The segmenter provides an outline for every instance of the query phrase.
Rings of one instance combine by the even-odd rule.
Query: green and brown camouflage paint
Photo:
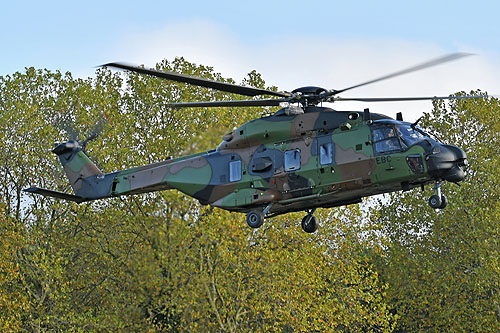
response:
[[[365,114],[358,112],[335,111],[328,108],[311,106],[306,108],[303,114],[289,114],[285,108],[273,115],[250,121],[224,137],[222,142],[216,150],[164,161],[144,166],[106,174],[101,173],[80,148],[56,149],[75,194],[82,201],[162,190],[176,189],[204,203],[232,211],[246,212],[273,204],[268,214],[277,214],[319,207],[330,207],[359,202],[362,197],[419,186],[432,181],[426,168],[418,174],[408,166],[407,155],[424,157],[426,150],[422,145],[416,145],[405,151],[376,157],[373,148],[371,126],[373,122],[392,119],[381,115],[371,114],[369,119],[364,119]],[[300,169],[285,171],[284,153],[291,150],[300,150]],[[326,164],[320,164],[319,146],[332,143],[332,160]],[[241,179],[230,181],[229,163],[241,160]]]

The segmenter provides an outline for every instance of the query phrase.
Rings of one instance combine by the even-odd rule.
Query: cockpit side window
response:
[[[396,130],[393,126],[389,126],[377,127],[373,128],[373,141],[374,145],[375,153],[386,153],[393,152],[401,150],[401,145]]]

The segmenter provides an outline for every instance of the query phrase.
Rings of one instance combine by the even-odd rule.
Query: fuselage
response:
[[[273,203],[270,213],[275,214],[318,207],[330,207],[360,202],[362,197],[399,190],[406,190],[438,180],[461,181],[463,177],[462,165],[465,159],[465,153],[456,147],[441,144],[407,122],[397,121],[383,115],[369,114],[370,119],[364,119],[367,113],[357,112],[335,111],[327,108],[309,107],[304,114],[291,114],[281,110],[273,115],[248,122],[227,135],[216,150],[166,162],[162,178],[169,187],[178,189],[203,203],[229,210],[245,212]]]
[[[106,174],[100,173],[82,152],[71,143],[63,143],[53,151],[59,155],[77,197],[84,201],[116,196],[171,189],[177,189],[201,202],[232,211],[246,212],[267,207],[270,215],[323,207],[332,207],[360,202],[363,197],[400,190],[406,190],[435,181],[459,182],[465,177],[462,168],[466,163],[465,153],[457,147],[441,144],[410,123],[394,120],[386,116],[364,112],[337,111],[321,107],[307,107],[301,113],[294,109],[281,109],[273,115],[250,121],[224,136],[221,144],[215,150]]]

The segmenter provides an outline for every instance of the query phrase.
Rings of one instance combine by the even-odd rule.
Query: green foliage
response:
[[[103,118],[107,121],[102,134],[87,146],[87,153],[106,172],[162,160],[168,156],[216,148],[221,136],[241,124],[262,114],[262,109],[166,109],[165,104],[178,101],[206,100],[239,97],[140,75],[98,69],[94,78],[76,79],[69,74],[29,68],[24,72],[0,78],[0,238],[0,328],[4,330],[55,331],[308,331],[342,330],[391,331],[397,321],[387,303],[388,284],[381,280],[373,259],[380,257],[382,240],[380,229],[366,221],[366,216],[357,206],[317,211],[323,224],[315,235],[304,234],[299,227],[300,215],[290,214],[268,220],[262,229],[253,230],[246,226],[244,215],[204,207],[175,191],[161,192],[94,202],[79,205],[25,194],[20,190],[34,185],[64,191],[68,185],[56,157],[48,152],[56,141],[85,138]],[[194,65],[179,57],[172,62],[162,61],[158,68],[230,82],[210,67]],[[253,70],[241,84],[267,88],[261,76]]]
[[[499,264],[500,252],[500,203],[499,199],[500,177],[500,123],[499,119],[500,105],[496,98],[452,101],[447,104],[437,101],[431,114],[426,114],[422,123],[426,130],[448,143],[454,144],[464,149],[470,162],[465,182],[460,187],[448,183],[444,189],[450,203],[445,210],[435,212],[423,206],[431,191],[392,195],[390,204],[385,204],[379,214],[378,223],[385,225],[384,233],[391,239],[386,256],[382,258],[378,266],[385,280],[390,286],[388,293],[393,307],[399,316],[398,328],[402,331],[428,330],[435,331],[498,331],[500,327],[500,268]]]
[[[22,284],[22,277],[19,265],[16,259],[16,254],[23,243],[23,234],[14,221],[6,218],[3,213],[5,206],[0,203],[0,239],[2,240],[0,243],[0,331],[14,331],[19,330],[22,324],[23,313],[28,309],[28,300],[23,291]]]
[[[25,194],[20,190],[34,185],[64,191],[68,185],[56,157],[48,152],[56,141],[87,137],[105,119],[104,132],[87,147],[87,153],[106,173],[216,147],[221,136],[240,124],[275,109],[203,108],[174,110],[164,107],[167,103],[194,100],[237,99],[242,97],[130,73],[118,73],[100,68],[92,79],[74,79],[71,74],[31,69],[0,78],[0,331],[222,331],[464,331],[469,330],[496,331],[500,330],[500,224],[500,167],[500,106],[497,99],[438,102],[422,122],[426,130],[466,150],[470,164],[466,180],[461,187],[449,184],[443,189],[450,201],[445,211],[433,211],[425,205],[431,191],[391,194],[391,201],[369,202],[370,217],[357,206],[317,211],[322,224],[316,234],[304,234],[299,227],[300,215],[293,213],[270,219],[257,231],[246,226],[243,215],[204,207],[174,190],[88,203],[79,205]],[[158,63],[158,68],[229,82],[211,68],[179,59]],[[269,89],[260,74],[252,70],[241,84]]]

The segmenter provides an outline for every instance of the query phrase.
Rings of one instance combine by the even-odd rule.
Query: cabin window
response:
[[[300,169],[300,149],[296,148],[298,149],[290,150],[285,152],[285,159],[284,163],[285,171],[294,171]]]
[[[333,158],[333,147],[332,143],[327,143],[325,144],[321,144],[320,147],[320,164],[323,165],[332,164]]]
[[[233,161],[229,163],[229,178],[230,182],[233,182],[241,180],[242,176],[242,173],[241,160],[236,160],[238,161]]]
[[[264,172],[269,171],[272,169],[272,165],[273,165],[271,157],[267,156],[262,156],[264,157],[258,157],[254,159],[251,166],[251,170],[254,172]]]

